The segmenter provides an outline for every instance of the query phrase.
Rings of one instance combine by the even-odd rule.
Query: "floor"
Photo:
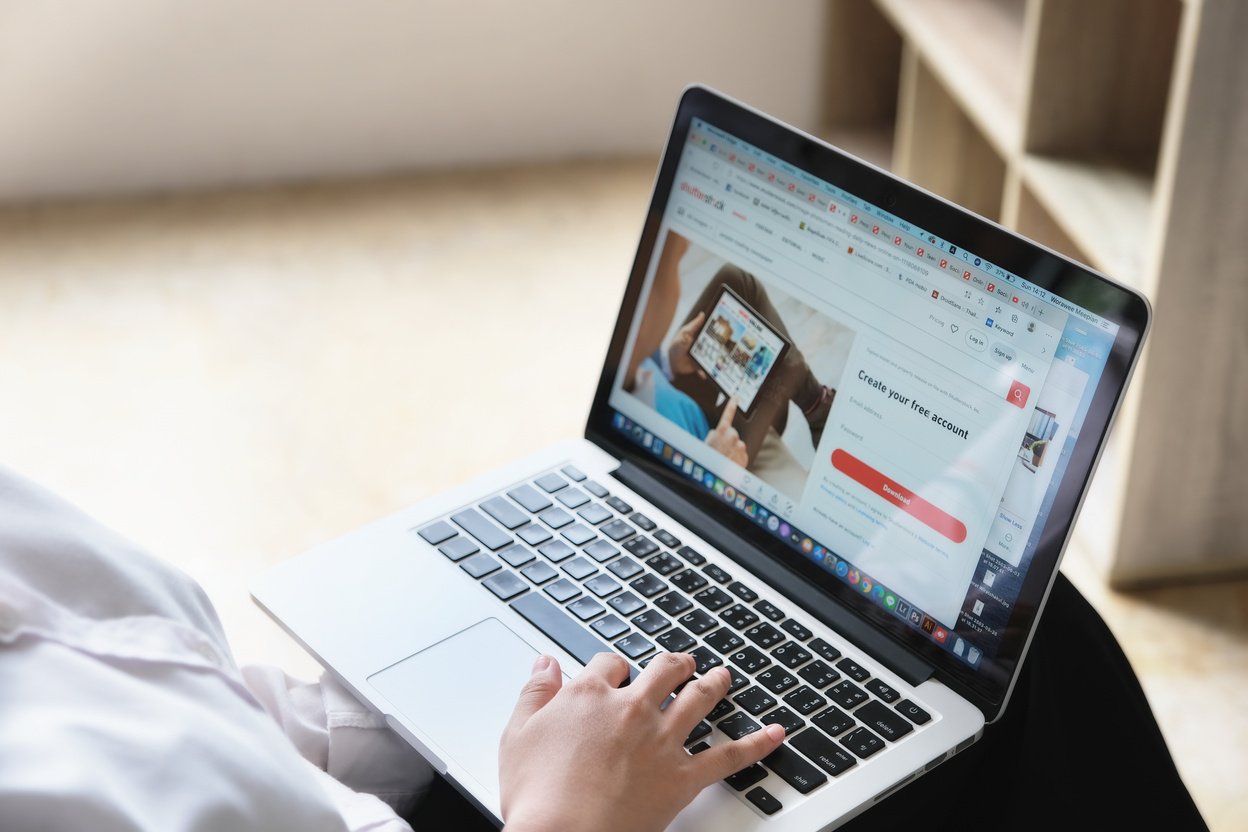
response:
[[[217,605],[240,662],[270,662],[306,679],[317,666],[253,607],[246,594],[250,577],[269,564],[484,470],[501,456],[518,454],[580,433],[649,196],[654,159],[533,169],[434,174],[384,181],[0,210],[0,384],[8,405],[0,409],[0,461],[51,487],[199,579]],[[1121,593],[1108,590],[1078,530],[1062,568],[1107,619],[1137,669],[1185,779],[1214,832],[1248,830],[1248,593],[1248,580]],[[530,357],[528,370],[515,366],[517,355]]]

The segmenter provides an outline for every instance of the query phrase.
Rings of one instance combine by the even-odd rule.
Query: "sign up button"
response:
[[[955,543],[962,543],[967,538],[967,529],[962,522],[844,450],[838,448],[832,454],[831,461],[836,469],[878,496],[896,506]]]

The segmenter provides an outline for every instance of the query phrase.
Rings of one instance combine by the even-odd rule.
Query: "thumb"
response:
[[[722,413],[718,423],[718,428],[725,430],[731,427],[737,412],[737,400],[735,396],[731,396],[728,401]]]
[[[784,729],[777,725],[767,725],[760,730],[734,741],[716,746],[696,756],[708,784],[722,779],[763,759],[777,749],[783,742],[785,735]]]
[[[562,674],[556,660],[544,655],[538,657],[534,664],[531,676],[521,690],[511,718],[511,723],[517,727],[524,723],[543,707],[550,702],[562,687]]]

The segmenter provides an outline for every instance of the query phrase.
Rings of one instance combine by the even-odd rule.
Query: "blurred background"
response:
[[[249,602],[247,585],[263,567],[456,483],[510,457],[581,433],[674,108],[684,85],[703,81],[1145,291],[1158,313],[1147,351],[1062,567],[1106,618],[1138,671],[1182,772],[1213,830],[1248,829],[1248,708],[1248,514],[1240,508],[1248,477],[1248,344],[1240,318],[1248,307],[1248,65],[1238,52],[1248,28],[1248,4],[1222,0],[798,0],[778,6],[736,0],[589,4],[558,0],[394,3],[381,0],[222,0],[209,4],[0,1],[0,462],[48,486],[201,581],[218,607],[240,662],[273,662],[306,679],[320,670]]]

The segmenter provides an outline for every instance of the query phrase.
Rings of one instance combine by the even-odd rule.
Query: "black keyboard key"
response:
[[[543,590],[556,600],[562,603],[570,600],[582,594],[580,588],[565,577],[546,586]]]
[[[671,621],[659,613],[653,610],[649,610],[638,615],[631,619],[632,624],[644,633],[648,635],[652,635],[670,626]]]
[[[758,683],[774,693],[780,694],[792,688],[798,684],[796,677],[779,667],[774,667],[763,671],[757,675],[756,679]]]
[[[755,732],[762,729],[760,725],[743,712],[738,711],[716,723],[719,730],[734,740]]]
[[[683,546],[677,552],[685,561],[696,567],[702,565],[706,562],[706,558],[688,546]]]
[[[821,660],[815,660],[800,669],[797,674],[815,688],[823,689],[841,677],[838,672]]]
[[[624,543],[623,548],[636,557],[640,559],[645,559],[659,549],[658,545],[641,534],[631,538]]]
[[[567,606],[568,610],[572,612],[577,618],[583,621],[587,621],[605,612],[605,608],[595,599],[585,596],[574,601]]]
[[[808,647],[824,659],[831,662],[841,657],[841,652],[837,649],[821,638],[817,638],[809,642]]]
[[[523,546],[516,545],[504,549],[497,553],[500,558],[514,568],[519,568],[535,560],[536,556],[532,551]]]
[[[540,492],[529,485],[525,484],[506,492],[509,497],[531,513],[536,514],[550,507],[553,503]]]
[[[622,615],[631,615],[641,609],[645,606],[644,602],[631,592],[626,591],[610,598],[608,604],[614,609]]]
[[[636,659],[655,649],[653,644],[638,634],[632,634],[616,642],[615,645],[618,649],[631,659]]]
[[[537,546],[551,539],[553,534],[540,524],[532,523],[518,529],[517,534],[523,541],[531,546]]]
[[[903,699],[894,706],[896,710],[916,724],[921,725],[927,723],[930,719],[930,715],[924,710],[908,699]]]
[[[850,710],[868,699],[868,695],[850,680],[844,680],[827,691],[827,694],[832,701],[841,707]]]
[[[596,533],[590,528],[580,523],[575,523],[561,531],[561,535],[569,541],[572,545],[580,546],[596,538]]]
[[[497,550],[512,542],[512,537],[497,526],[475,509],[466,509],[452,516],[452,520],[489,550]]]
[[[653,531],[657,526],[655,522],[645,515],[639,512],[631,515],[630,518],[634,524],[645,531]]]
[[[744,635],[762,649],[768,649],[784,641],[788,637],[767,623],[759,623],[744,630]]]
[[[755,609],[764,617],[773,622],[778,622],[784,619],[784,613],[768,601],[763,600],[755,604]]]
[[[725,716],[734,710],[734,704],[727,699],[720,699],[705,718],[711,722],[717,722]]]
[[[692,593],[708,585],[708,580],[699,573],[692,570],[688,570],[670,578],[672,583],[687,593]]]
[[[719,653],[726,655],[744,645],[744,641],[734,632],[727,628],[722,628],[705,636],[704,641]]]
[[[603,524],[599,529],[600,532],[611,539],[618,542],[634,534],[635,530],[625,521],[617,518],[608,523]]]
[[[813,761],[828,774],[835,776],[856,765],[856,760],[812,727],[788,740],[791,745]]]
[[[805,716],[814,713],[826,705],[827,701],[813,689],[805,684],[784,696],[784,702],[798,713]]]
[[[440,520],[418,531],[418,534],[428,543],[435,546],[453,537],[458,533],[456,529],[448,523]]]
[[[594,574],[598,571],[597,567],[589,560],[581,556],[577,556],[563,564],[561,568],[572,577],[578,580],[582,580]]]
[[[454,563],[480,551],[479,546],[469,538],[465,536],[456,536],[438,547],[439,551]]]
[[[577,513],[585,522],[595,526],[612,517],[612,513],[599,504],[595,503],[580,509]]]
[[[501,496],[496,496],[482,502],[479,507],[488,514],[501,525],[508,530],[513,530],[529,522],[529,515],[522,511],[514,504]]]
[[[793,619],[789,619],[780,626],[799,642],[803,642],[811,638],[813,634],[810,630]]]
[[[712,669],[723,664],[723,660],[713,653],[710,649],[705,646],[699,646],[687,652],[695,659],[696,664],[695,671],[698,675],[704,675]]]
[[[606,498],[606,502],[611,508],[620,513],[626,515],[632,513],[632,507],[623,500],[616,496],[611,496]]]
[[[913,730],[912,724],[899,714],[880,701],[870,701],[863,705],[855,712],[855,716],[865,725],[873,729],[875,733],[887,740],[894,742],[900,739]]]
[[[514,573],[507,570],[502,570],[486,578],[482,583],[486,587],[501,600],[506,601],[511,599],[528,589],[528,585]]]
[[[805,721],[786,706],[780,706],[762,717],[761,721],[764,725],[773,724],[779,724],[785,729],[786,735],[791,735],[805,726]]]
[[[732,662],[745,673],[751,675],[771,664],[771,660],[764,654],[752,647],[747,646],[728,657]]]
[[[604,574],[600,574],[584,582],[585,587],[591,591],[594,595],[600,598],[604,598],[621,589],[621,585],[615,580],[609,576]]]
[[[731,681],[728,692],[733,693],[748,685],[750,680],[733,666],[727,664],[727,669],[731,677]]]
[[[568,488],[557,495],[557,500],[569,509],[577,509],[589,502],[590,498],[586,493],[577,488]]]
[[[644,574],[630,583],[631,587],[644,597],[649,598],[654,596],[664,591],[668,588],[667,584],[655,575],[648,574]]]
[[[660,529],[653,532],[653,536],[667,547],[674,549],[681,545],[681,541],[665,529]]]
[[[710,733],[712,729],[710,725],[705,721],[700,721],[689,734],[685,741],[685,745],[701,739]]]
[[[596,497],[601,499],[609,496],[608,490],[595,481],[587,480],[582,483],[582,488],[588,491]]]
[[[713,611],[716,611],[727,605],[732,603],[732,597],[717,587],[710,586],[694,594],[694,600],[699,602]]]
[[[839,708],[833,707],[818,714],[812,718],[812,722],[823,731],[832,737],[836,737],[856,724],[855,719]]]
[[[738,791],[744,791],[767,777],[767,772],[758,764],[756,763],[725,778],[725,782]]]
[[[496,571],[501,568],[501,564],[488,554],[481,553],[459,563],[460,567],[466,572],[473,577],[479,579]]]
[[[877,678],[867,682],[864,686],[868,691],[886,703],[890,704],[896,701],[900,696],[899,692]]]
[[[585,547],[583,551],[600,563],[605,562],[619,553],[619,550],[605,540],[599,539]]]
[[[746,799],[750,801],[753,805],[766,815],[772,815],[781,810],[783,807],[781,802],[762,787],[758,786],[746,793]]]
[[[556,530],[572,523],[574,517],[561,508],[553,507],[541,513],[538,518],[545,524]]]
[[[866,759],[884,748],[886,744],[865,727],[859,727],[845,735],[840,741],[843,746],[861,759]]]
[[[632,559],[628,557],[623,557],[609,564],[607,569],[622,580],[627,580],[635,576],[643,571],[643,566]]]
[[[541,477],[536,480],[536,484],[544,491],[548,493],[554,493],[568,485],[567,481],[558,475],[552,472]]]
[[[696,640],[681,628],[675,627],[655,639],[661,647],[670,652],[685,652],[696,646]]]
[[[683,563],[672,555],[666,552],[662,552],[646,560],[647,565],[661,575],[666,576],[683,567]]]
[[[699,609],[694,609],[679,618],[680,623],[691,631],[696,635],[700,635],[713,628],[718,626],[718,621],[713,617],[704,611]]]
[[[556,606],[538,593],[528,593],[511,602],[510,606],[583,665],[588,664],[595,654],[605,651],[603,643],[594,637],[580,625],[570,618],[564,610]]]
[[[556,539],[549,542],[538,547],[538,551],[547,558],[553,562],[558,563],[574,554],[576,550],[563,540]]]
[[[786,745],[782,745],[763,760],[762,764],[802,794],[807,794],[827,782],[827,776],[795,751]]]
[[[676,616],[691,608],[693,603],[678,592],[672,591],[658,598],[653,602],[655,606],[672,616]]]
[[[740,604],[734,604],[720,614],[721,619],[736,629],[744,629],[751,626],[759,620],[757,615],[750,609]]]
[[[797,668],[813,658],[812,654],[793,641],[789,641],[772,651],[772,655],[782,664],[790,668]]]
[[[558,575],[558,572],[550,565],[543,561],[538,561],[520,570],[522,575],[531,582],[537,585],[545,583]]]
[[[777,705],[777,700],[761,688],[755,685],[734,696],[733,701],[745,711],[756,717]]]
[[[714,580],[721,584],[725,584],[732,580],[731,575],[715,564],[708,564],[703,567],[703,572]]]
[[[628,631],[629,627],[621,619],[614,615],[608,614],[595,621],[590,625],[592,629],[605,639],[610,640],[614,639]]]
[[[695,755],[707,750],[711,747],[707,742],[701,741],[689,747],[688,751],[691,755]]]
[[[758,599],[758,595],[753,590],[738,581],[728,584],[728,590],[746,603],[751,603]]]
[[[858,682],[864,682],[872,676],[870,672],[847,657],[838,662],[836,666],[848,676]]]

